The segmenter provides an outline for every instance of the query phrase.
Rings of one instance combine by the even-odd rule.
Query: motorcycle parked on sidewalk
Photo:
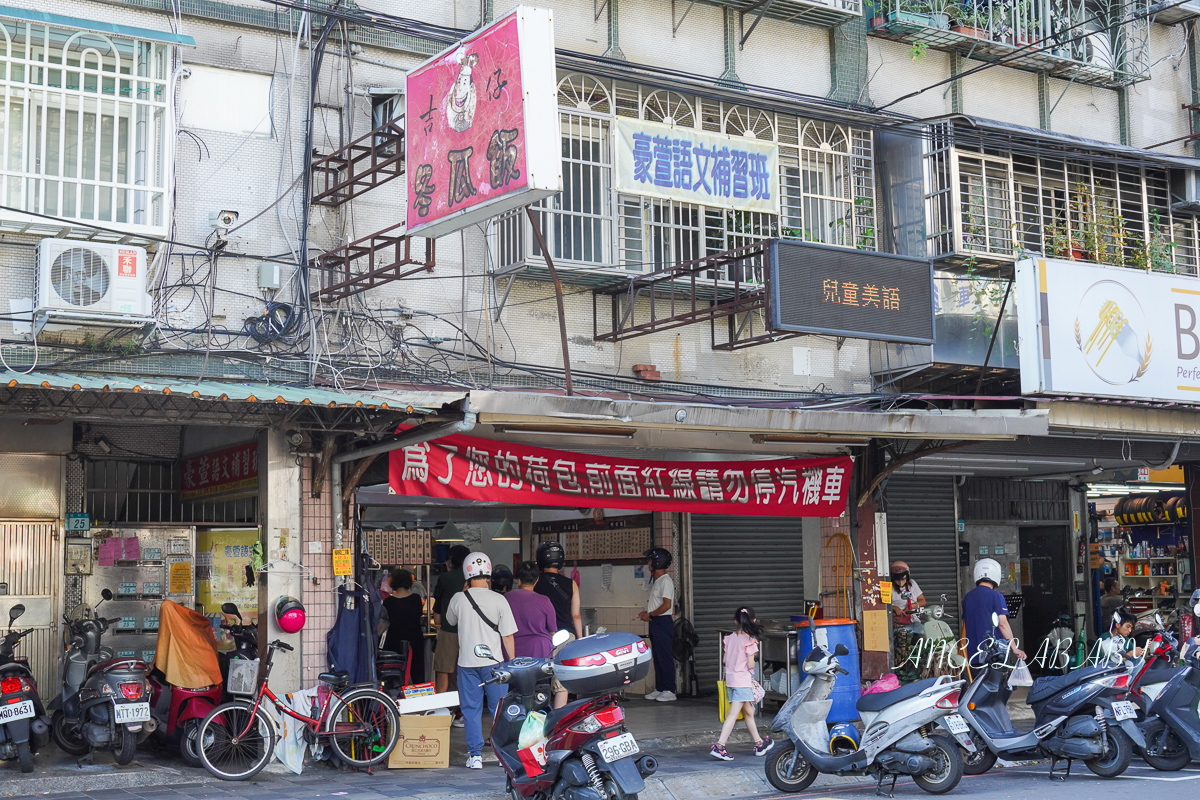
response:
[[[98,749],[112,750],[117,764],[124,765],[133,761],[140,733],[147,735],[157,727],[150,714],[149,691],[146,679],[149,666],[139,658],[113,657],[111,649],[100,645],[102,634],[120,620],[95,616],[95,610],[82,603],[70,615],[64,615],[70,643],[62,661],[62,693],[51,705],[56,708],[51,727],[56,745],[71,755],[85,756]],[[112,591],[103,589],[101,602],[113,599]]]
[[[15,658],[15,647],[23,637],[31,633],[34,628],[13,632],[12,625],[26,610],[23,604],[17,603],[9,609],[9,623],[7,632],[0,640],[0,760],[11,760],[17,758],[22,773],[33,772],[33,755],[49,741],[49,719],[38,694],[36,682],[26,660]]]
[[[920,788],[935,795],[950,791],[959,783],[964,769],[958,746],[973,752],[974,746],[961,719],[950,730],[951,738],[940,732],[929,733],[936,723],[956,711],[963,681],[945,676],[917,681],[892,691],[862,695],[856,705],[865,726],[858,751],[832,755],[828,750],[829,734],[826,722],[832,703],[831,696],[837,674],[847,674],[837,659],[850,653],[844,644],[837,644],[832,654],[818,644],[801,664],[807,678],[776,715],[771,732],[784,734],[791,742],[779,741],[768,755],[765,766],[767,780],[779,791],[794,793],[806,789],[820,773],[841,775],[870,775],[877,778],[877,793],[882,793],[885,779],[890,778],[893,791],[898,775],[910,775]]]
[[[151,689],[150,703],[156,726],[154,737],[162,743],[178,749],[182,758],[192,767],[202,766],[195,735],[207,714],[225,699],[224,682],[210,621],[198,612],[165,600],[160,610],[160,626],[155,650],[156,656],[155,666],[148,677]],[[181,650],[187,655],[178,656]]]
[[[608,633],[585,637],[564,647],[555,659],[519,657],[497,667],[488,683],[506,684],[508,692],[500,702],[491,732],[492,745],[506,774],[506,789],[510,800],[529,798],[561,798],[565,800],[635,800],[644,787],[644,780],[658,769],[657,759],[647,754],[635,759],[640,750],[632,733],[625,728],[623,712],[614,693],[648,674],[651,654],[643,639],[632,634]],[[593,696],[550,710],[552,676],[557,675],[568,687]],[[545,716],[532,746],[520,747],[522,729],[528,724],[536,725]],[[554,640],[555,647],[567,641],[569,636],[561,631]]]
[[[994,635],[984,648],[986,664],[976,670],[975,678],[960,698],[960,714],[979,743],[979,751],[964,758],[965,773],[973,775],[985,773],[1001,758],[1011,761],[1051,757],[1050,778],[1066,779],[1073,761],[1082,759],[1089,770],[1100,777],[1113,778],[1127,770],[1135,748],[1146,744],[1136,725],[1137,709],[1126,697],[1131,677],[1126,666],[1118,664],[1081,668],[1062,676],[1036,678],[1026,698],[1035,713],[1034,729],[1023,732],[1014,729],[1006,705],[1013,692],[1008,680],[1015,665],[1010,659],[1009,642]],[[1065,773],[1057,773],[1058,761],[1067,761]],[[998,626],[998,617],[993,613],[993,627]]]
[[[1139,726],[1147,742],[1141,753],[1145,761],[1159,771],[1178,771],[1194,760],[1200,760],[1200,649],[1189,647],[1184,649],[1180,666],[1150,704],[1146,720]],[[1200,603],[1193,610],[1200,616]]]

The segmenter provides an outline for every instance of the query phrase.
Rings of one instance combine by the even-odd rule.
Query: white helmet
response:
[[[466,558],[463,563],[463,567],[465,578],[469,581],[476,578],[483,578],[490,577],[492,573],[492,564],[487,554],[480,552],[472,552]]]
[[[974,581],[977,585],[981,580],[987,580],[993,583],[996,587],[1000,586],[1002,573],[1001,565],[995,560],[990,558],[985,558],[977,561],[974,567]]]

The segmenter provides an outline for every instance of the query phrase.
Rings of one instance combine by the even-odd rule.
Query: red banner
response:
[[[537,505],[773,516],[839,517],[845,512],[853,461],[848,457],[754,461],[657,461],[589,455],[464,436],[448,436],[434,441],[405,447],[390,453],[389,486],[396,495],[420,496]]]
[[[258,445],[255,441],[212,452],[184,458],[182,462],[181,481],[181,497],[185,502],[213,496],[234,493],[248,493],[258,489]]]

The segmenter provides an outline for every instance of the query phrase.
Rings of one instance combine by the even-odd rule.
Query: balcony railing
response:
[[[840,24],[850,18],[862,16],[863,10],[862,0],[701,0],[707,4],[735,8],[742,16],[741,25],[743,38],[749,38],[749,33],[760,15],[781,21],[831,27]],[[674,6],[682,13],[690,4],[684,0],[675,0]]]
[[[1081,83],[1111,87],[1123,86],[1149,79],[1149,40],[1151,0],[1128,0],[1107,5],[1090,0],[1010,0],[1004,3],[987,3],[979,0],[876,0],[868,6],[871,34],[913,45],[916,58],[924,47],[955,52],[983,61],[1001,61],[1008,66],[1038,72]]]

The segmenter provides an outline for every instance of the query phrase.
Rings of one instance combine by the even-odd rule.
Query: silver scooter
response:
[[[858,751],[836,755],[828,753],[829,734],[826,720],[832,704],[830,697],[837,674],[846,674],[837,659],[850,651],[839,643],[832,654],[817,644],[801,665],[807,677],[775,717],[771,732],[786,734],[792,746],[782,741],[775,745],[765,764],[767,780],[778,790],[791,793],[802,791],[810,785],[818,773],[842,775],[871,775],[877,777],[877,794],[882,794],[885,780],[890,778],[892,791],[899,775],[910,775],[921,789],[937,795],[952,790],[962,778],[963,766],[959,746],[971,753],[975,747],[961,718],[950,732],[959,745],[942,733],[931,733],[936,723],[956,711],[962,681],[945,676],[915,682],[894,691],[863,695],[856,704],[865,726]]]

